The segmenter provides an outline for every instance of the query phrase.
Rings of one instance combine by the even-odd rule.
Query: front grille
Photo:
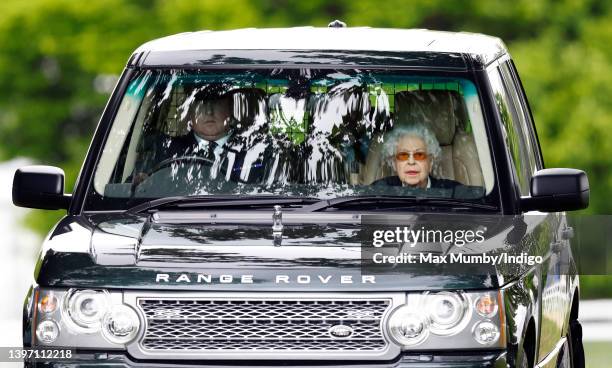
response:
[[[138,344],[145,353],[177,352],[196,353],[301,353],[319,354],[332,353],[370,354],[385,351],[388,345],[383,336],[382,322],[392,304],[392,298],[346,299],[312,299],[302,298],[293,300],[214,298],[180,298],[138,297],[137,303],[146,320],[146,331]],[[334,336],[330,329],[339,325],[348,327],[351,332],[349,336]]]

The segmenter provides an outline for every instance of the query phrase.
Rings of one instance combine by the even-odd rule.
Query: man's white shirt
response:
[[[217,145],[214,150],[215,160],[218,160],[223,152],[223,147],[227,141],[229,136],[226,135],[214,141]],[[202,138],[196,134],[194,134],[195,137],[198,143],[198,146],[200,150],[207,151],[210,141],[206,140]]]

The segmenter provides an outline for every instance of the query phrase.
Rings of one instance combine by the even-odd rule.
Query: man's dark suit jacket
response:
[[[152,162],[153,166],[149,165],[149,169],[170,158],[176,157],[191,156],[206,157],[207,153],[205,149],[201,149],[197,139],[192,131],[188,135],[174,137],[168,136],[163,136],[154,143]],[[231,136],[223,147],[221,155],[223,162],[220,169],[224,178],[227,171],[228,157],[228,153],[235,153],[235,158],[231,169],[230,180],[238,182],[255,182],[259,180],[263,177],[264,169],[264,160],[261,158],[252,163],[249,178],[245,180],[240,179],[240,177],[247,151],[237,151],[231,147]]]
[[[462,184],[456,181],[447,179],[437,179],[430,176],[429,178],[431,182],[431,188],[448,189],[453,189],[458,186],[461,186]],[[402,183],[398,176],[390,176],[378,180],[373,183],[373,185],[401,186],[402,186]]]

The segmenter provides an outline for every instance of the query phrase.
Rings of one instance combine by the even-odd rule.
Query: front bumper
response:
[[[190,361],[178,363],[169,361],[137,361],[124,354],[112,353],[79,352],[69,360],[50,362],[26,362],[25,367],[60,367],[64,368],[75,367],[150,367],[165,368],[188,367],[223,368],[242,368],[256,366],[260,368],[280,366],[306,368],[317,367],[340,368],[403,368],[416,367],[420,368],[439,367],[451,368],[492,367],[496,368],[507,367],[506,351],[490,351],[488,352],[438,353],[418,353],[404,354],[400,358],[390,362],[351,362],[351,364],[339,364],[339,362],[306,361],[286,362],[246,361],[202,362]]]

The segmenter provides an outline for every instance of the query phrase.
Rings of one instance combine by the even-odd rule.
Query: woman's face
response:
[[[397,174],[402,182],[406,185],[426,188],[431,168],[431,162],[432,158],[427,154],[427,146],[422,138],[411,135],[405,135],[399,139],[395,150],[394,165]]]

